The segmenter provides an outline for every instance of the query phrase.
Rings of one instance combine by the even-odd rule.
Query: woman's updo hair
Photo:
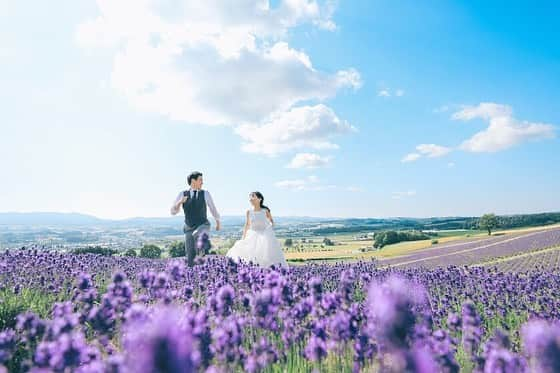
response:
[[[252,193],[256,196],[256,197],[260,199],[260,207],[269,211],[270,213],[270,208],[264,205],[264,197],[261,192],[256,191]]]

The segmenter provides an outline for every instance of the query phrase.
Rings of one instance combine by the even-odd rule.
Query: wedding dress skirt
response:
[[[251,211],[249,215],[251,225],[246,234],[245,239],[238,240],[227,253],[226,256],[232,258],[237,261],[241,259],[246,262],[252,262],[263,267],[268,267],[274,264],[275,265],[287,266],[280,241],[276,237],[272,227],[266,218],[264,211]]]

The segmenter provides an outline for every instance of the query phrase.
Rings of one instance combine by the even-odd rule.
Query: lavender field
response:
[[[527,233],[521,233],[494,237],[482,240],[470,241],[440,246],[418,251],[410,255],[381,260],[379,264],[384,266],[405,267],[416,267],[435,268],[440,266],[445,267],[451,265],[461,266],[466,265],[473,265],[493,260],[497,258],[510,256],[533,251],[560,246],[560,228],[556,228]]]
[[[437,258],[408,256],[405,261],[428,262],[433,268],[410,268],[406,265],[383,267],[377,261],[264,269],[211,255],[200,259],[193,268],[186,267],[183,260],[152,260],[136,258],[62,254],[31,247],[3,252],[0,256],[0,371],[19,372],[306,372],[560,372],[560,275],[551,267],[524,268],[524,272],[503,272],[494,266],[464,267],[478,251],[494,257],[558,244],[560,229],[514,237],[499,237],[473,243],[452,246],[448,255]],[[430,251],[440,256],[446,254],[441,247]],[[559,252],[550,250],[533,256],[552,255]],[[437,262],[452,266],[435,268]]]
[[[482,264],[484,266],[491,266],[496,268],[501,271],[508,272],[526,272],[538,270],[558,273],[560,270],[560,246],[549,249],[538,250],[534,252],[524,253],[490,261]]]

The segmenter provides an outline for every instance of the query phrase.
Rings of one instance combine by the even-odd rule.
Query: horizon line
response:
[[[277,218],[308,218],[328,220],[357,219],[419,219],[442,218],[476,218],[481,215],[463,215],[421,216],[387,216],[383,217],[363,216],[353,216],[349,217],[335,216],[321,216],[299,215],[278,215]],[[73,211],[69,212],[65,211],[0,211],[0,214],[53,214],[76,215],[81,215],[90,217],[101,220],[119,221],[123,221],[135,219],[155,219],[178,218],[182,215],[154,216],[135,216],[119,218],[110,218],[97,216],[93,214]],[[494,213],[498,216],[534,215],[541,214],[560,213],[560,211],[541,211],[539,212],[522,212],[502,214]],[[242,217],[245,215],[222,215],[221,218],[230,217]]]

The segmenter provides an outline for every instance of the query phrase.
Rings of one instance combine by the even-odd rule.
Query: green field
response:
[[[373,248],[373,242],[371,238],[367,240],[356,239],[360,234],[351,233],[331,235],[326,237],[332,241],[335,245],[327,246],[322,244],[324,237],[290,237],[293,241],[292,247],[285,247],[284,250],[287,261],[295,263],[302,263],[310,261],[345,261],[368,260],[372,258],[389,258],[409,254],[414,251],[427,249],[439,245],[459,241],[473,241],[488,238],[488,232],[480,230],[454,230],[452,231],[439,231],[437,237],[425,240],[402,242],[386,246],[380,249]],[[546,228],[560,227],[560,224],[545,226],[492,231],[492,236],[507,235],[518,233],[529,232]],[[286,237],[279,237],[281,242],[285,242]],[[433,239],[438,241],[437,245],[432,243]]]

